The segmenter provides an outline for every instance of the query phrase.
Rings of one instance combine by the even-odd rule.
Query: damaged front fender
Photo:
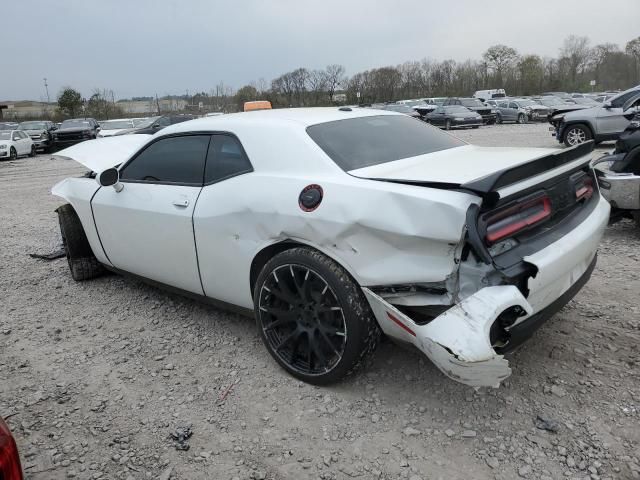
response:
[[[508,362],[492,348],[490,337],[491,327],[505,311],[511,311],[516,307],[524,315],[531,315],[533,309],[516,286],[509,285],[487,287],[480,290],[449,309],[425,325],[419,325],[368,288],[363,289],[375,316],[384,333],[399,340],[413,344],[425,354],[448,377],[461,383],[475,387],[487,386],[496,387],[511,374]]]

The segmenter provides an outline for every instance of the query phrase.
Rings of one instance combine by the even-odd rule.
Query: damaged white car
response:
[[[524,341],[545,320],[567,303],[588,280],[595,265],[597,247],[609,216],[609,204],[600,196],[589,161],[592,143],[565,150],[475,147],[411,117],[399,113],[347,108],[268,110],[205,118],[170,126],[153,136],[131,135],[84,142],[57,153],[91,168],[91,174],[58,182],[52,192],[69,202],[57,209],[72,277],[79,281],[97,276],[105,269],[130,274],[196,297],[234,307],[255,316],[264,343],[275,360],[292,375],[314,384],[328,384],[356,370],[374,350],[381,334],[417,346],[446,376],[470,386],[496,386],[511,373],[504,353]]]

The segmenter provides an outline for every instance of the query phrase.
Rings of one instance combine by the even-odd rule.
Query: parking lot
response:
[[[297,381],[278,367],[264,349],[253,321],[113,274],[78,284],[71,279],[65,259],[47,261],[31,258],[28,253],[47,253],[58,248],[59,236],[55,208],[62,202],[48,191],[59,180],[85,171],[78,163],[42,156],[0,162],[0,192],[2,236],[0,264],[0,408],[16,436],[27,479],[323,479],[559,479],[640,479],[640,229],[626,220],[609,227],[600,248],[599,261],[592,278],[576,298],[509,358],[514,374],[497,389],[473,389],[447,379],[420,354],[383,341],[372,364],[361,373],[335,386],[320,388]],[[549,133],[547,123],[498,125],[452,133],[469,142],[487,146],[560,147]],[[186,451],[169,436],[185,426],[193,430]],[[596,156],[612,147],[603,144]]]

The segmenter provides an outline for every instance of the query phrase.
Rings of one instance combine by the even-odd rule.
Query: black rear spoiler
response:
[[[484,177],[462,184],[460,188],[466,189],[481,194],[487,194],[531,177],[556,168],[590,154],[594,149],[595,144],[593,140],[565,149],[559,150],[557,152],[517,166],[499,171],[493,173]]]
[[[590,154],[594,149],[595,144],[593,140],[569,148],[561,149],[554,153],[517,166],[497,171],[486,176],[461,184],[456,183],[434,182],[407,180],[375,178],[370,178],[373,180],[450,190],[465,190],[470,191],[482,197],[485,202],[490,205],[495,205],[500,198],[497,190],[556,168]]]

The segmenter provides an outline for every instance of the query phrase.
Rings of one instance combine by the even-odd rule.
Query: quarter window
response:
[[[189,135],[161,139],[151,144],[129,163],[123,169],[120,173],[121,180],[156,183],[174,183],[201,186],[203,181],[205,162],[209,140],[209,135]]]
[[[207,158],[205,176],[205,183],[209,184],[244,173],[251,172],[253,168],[238,139],[229,135],[218,134],[213,135]]]

